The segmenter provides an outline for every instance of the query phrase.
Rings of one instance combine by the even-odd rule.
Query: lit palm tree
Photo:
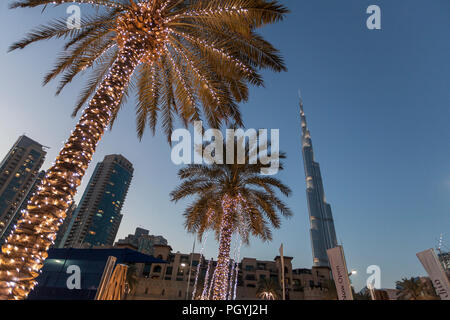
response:
[[[261,175],[261,169],[267,167],[259,161],[254,165],[250,164],[250,157],[255,149],[246,142],[245,147],[245,164],[238,164],[238,152],[234,151],[234,164],[191,165],[179,171],[179,178],[185,181],[171,193],[172,201],[176,202],[184,198],[195,197],[195,201],[184,212],[186,229],[190,232],[197,233],[200,240],[207,229],[214,230],[219,241],[219,251],[214,284],[213,300],[225,300],[229,282],[230,247],[233,234],[240,232],[244,242],[248,243],[250,234],[269,242],[272,238],[271,227],[280,229],[281,223],[279,213],[286,217],[290,217],[293,213],[277,195],[275,190],[279,190],[283,195],[289,196],[292,191],[277,178]],[[222,154],[226,159],[227,150],[225,146]],[[280,159],[285,159],[285,154],[279,154]],[[242,142],[241,138],[235,146],[235,149]],[[280,170],[284,169],[280,160]],[[255,154],[259,160],[260,154]]]
[[[402,281],[397,281],[396,283],[398,290],[399,288],[398,299],[401,300],[423,300],[424,296],[424,292],[425,286],[423,282],[418,278],[412,278],[408,279],[403,277]]]
[[[283,19],[288,10],[275,1],[255,0],[21,0],[12,2],[11,8],[28,8],[69,3],[86,4],[98,9],[90,16],[83,17],[80,29],[69,29],[65,19],[57,19],[34,30],[23,39],[12,46],[11,50],[20,49],[40,40],[63,38],[68,40],[62,54],[53,70],[45,77],[44,84],[62,74],[57,94],[79,74],[88,68],[92,68],[93,72],[75,107],[74,116],[86,102],[90,101],[81,118],[53,165],[48,171],[43,183],[3,248],[0,257],[0,299],[23,299],[31,291],[51,245],[79,186],[98,143],[108,126],[112,126],[120,108],[133,88],[137,88],[137,130],[140,138],[148,125],[155,133],[158,117],[162,117],[162,127],[169,140],[176,116],[186,125],[204,116],[212,127],[219,127],[222,122],[231,119],[238,123],[242,123],[237,103],[248,99],[248,84],[263,85],[258,69],[269,68],[279,72],[286,69],[276,49],[256,33],[256,29]]]
[[[265,279],[261,280],[258,286],[257,293],[257,297],[264,300],[278,300],[280,296],[279,293],[281,289],[280,288],[279,284],[271,279]]]

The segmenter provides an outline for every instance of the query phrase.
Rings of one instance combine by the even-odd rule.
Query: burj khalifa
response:
[[[326,201],[320,167],[319,163],[315,162],[311,136],[308,128],[303,106],[303,102],[301,99],[300,104],[302,135],[302,148],[304,163],[304,167],[306,179],[306,189],[311,230],[310,228],[313,259],[313,263],[314,267],[329,267],[329,262],[326,250],[337,247],[337,242],[335,228],[332,214],[331,207]]]

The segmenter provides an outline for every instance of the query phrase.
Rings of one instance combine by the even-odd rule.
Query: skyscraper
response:
[[[77,207],[77,206],[74,201],[71,206],[68,209],[66,213],[66,217],[63,223],[60,227],[56,236],[53,247],[56,248],[62,248],[64,235],[65,235],[68,229],[72,219],[72,217]]]
[[[25,136],[20,136],[0,165],[0,239],[3,239],[11,228],[7,228],[18,218],[16,214],[18,210],[30,191],[41,167],[45,159],[46,152],[42,145]]]
[[[120,155],[107,155],[102,162],[98,163],[86,189],[78,206],[73,214],[65,235],[60,246],[67,248],[74,247],[108,246],[113,244],[122,219],[121,211],[131,182],[134,170],[132,163]]]
[[[337,241],[331,207],[326,201],[321,173],[319,164],[315,160],[310,132],[307,127],[306,119],[303,107],[303,101],[300,101],[301,120],[302,132],[302,147],[307,191],[306,189],[311,228],[311,241],[313,256],[313,263],[315,267],[325,267],[329,266],[329,262],[327,254],[327,250],[337,246]]]

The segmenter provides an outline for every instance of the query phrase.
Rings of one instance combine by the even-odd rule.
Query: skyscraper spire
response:
[[[321,173],[319,164],[315,162],[311,136],[308,128],[303,106],[303,101],[300,94],[300,109],[302,132],[302,148],[306,181],[308,207],[311,227],[311,241],[313,257],[313,263],[315,267],[330,267],[326,250],[337,246],[337,241],[331,207],[326,201]]]

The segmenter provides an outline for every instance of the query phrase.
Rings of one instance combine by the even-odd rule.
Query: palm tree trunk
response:
[[[216,275],[212,300],[226,300],[229,280],[228,282],[230,259],[230,253],[233,230],[233,216],[232,214],[235,207],[234,200],[228,196],[225,196],[222,202],[223,215],[221,229],[218,260],[215,273]]]
[[[53,166],[48,170],[45,178],[37,193],[32,197],[27,209],[18,222],[17,226],[3,247],[0,256],[0,300],[9,299],[25,299],[36,283],[35,278],[39,275],[39,271],[48,255],[47,251],[52,244],[59,228],[66,216],[66,211],[73,201],[74,197],[98,144],[109,124],[132,74],[142,57],[142,51],[134,45],[130,44],[124,47],[97,91],[56,160]]]

